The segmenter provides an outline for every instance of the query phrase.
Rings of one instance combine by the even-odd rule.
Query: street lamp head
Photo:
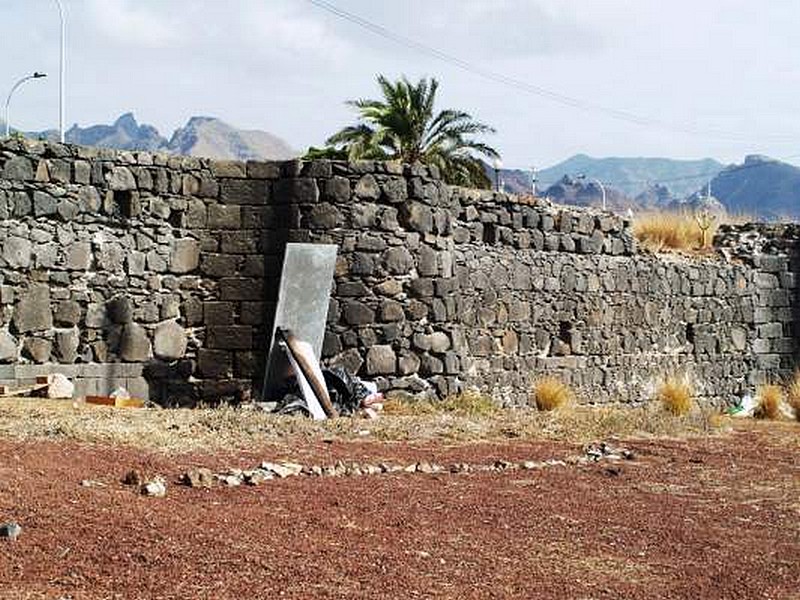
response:
[[[42,78],[47,77],[47,74],[42,72],[37,72],[39,71],[35,72],[34,72],[32,76],[34,78]]]
[[[493,166],[495,170],[498,170],[502,168],[502,164],[503,164],[500,158],[496,158],[494,159],[493,160]]]

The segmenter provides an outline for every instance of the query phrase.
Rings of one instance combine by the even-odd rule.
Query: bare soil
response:
[[[270,481],[259,487],[193,489],[176,484],[181,472],[190,467],[254,467],[262,460],[292,459],[305,464],[329,464],[338,460],[408,462],[416,461],[490,463],[496,460],[562,458],[580,451],[580,445],[556,441],[505,441],[449,444],[445,441],[383,442],[315,438],[280,442],[245,451],[168,454],[127,446],[56,440],[0,438],[0,522],[14,520],[25,528],[16,543],[0,539],[0,598],[96,599],[105,598],[549,598],[705,598],[800,598],[800,425],[750,422],[726,434],[685,439],[669,438],[625,441],[637,457],[609,468],[608,463],[528,471],[422,474],[401,473],[341,478],[298,477]],[[169,486],[166,498],[143,497],[119,479],[133,468],[167,477]],[[105,484],[83,487],[82,479]]]

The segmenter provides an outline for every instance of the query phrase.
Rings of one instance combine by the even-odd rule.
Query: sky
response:
[[[746,154],[763,154],[800,163],[800,35],[800,7],[795,0],[449,0],[326,0],[340,9],[381,26],[393,34],[456,58],[470,70],[394,41],[337,16],[306,0],[63,0],[67,24],[66,126],[113,122],[121,113],[133,112],[139,122],[155,125],[166,138],[193,115],[216,116],[239,128],[266,130],[281,137],[297,150],[322,144],[327,136],[355,120],[344,100],[378,95],[375,75],[438,78],[440,107],[465,110],[498,131],[485,140],[500,151],[507,168],[547,167],[579,152],[595,156],[713,157],[724,162],[741,162]],[[11,124],[26,131],[58,127],[59,20],[55,0],[0,0],[0,98],[4,98],[16,80],[32,71],[45,71],[48,78],[28,82],[16,91],[11,102]]]

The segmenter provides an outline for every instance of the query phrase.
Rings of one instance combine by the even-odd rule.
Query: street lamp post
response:
[[[531,193],[532,197],[536,198],[536,185],[537,183],[536,168],[535,166],[531,166],[530,171],[531,169]]]
[[[597,184],[600,187],[602,195],[602,209],[605,211],[607,208],[607,203],[606,192],[605,188],[600,180],[596,178],[589,178],[592,182]],[[581,180],[586,180],[587,178],[585,174],[580,174],[576,177]]]
[[[502,167],[502,161],[498,158],[494,158],[493,165],[495,173],[495,191],[500,191],[500,170]]]
[[[17,81],[11,89],[6,99],[5,106],[5,138],[9,137],[10,133],[10,102],[13,94],[22,84],[30,80],[47,77],[45,73],[35,72],[32,74],[24,77]]]
[[[66,27],[66,21],[63,6],[61,0],[55,0],[58,9],[60,21],[60,54],[59,77],[59,128],[60,142],[65,143],[65,73],[66,51],[65,47]]]

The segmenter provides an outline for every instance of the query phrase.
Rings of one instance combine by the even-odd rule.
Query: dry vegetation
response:
[[[565,408],[570,405],[574,397],[574,395],[570,387],[556,377],[548,376],[539,379],[535,381],[532,387],[531,397],[532,403],[541,411],[546,412]]]
[[[769,384],[760,386],[757,391],[757,398],[758,404],[753,416],[757,418],[774,420],[779,418],[781,413],[780,406],[783,399],[783,389],[777,385]]]
[[[252,449],[269,444],[316,438],[326,438],[392,441],[414,441],[437,440],[452,442],[467,442],[479,440],[555,440],[582,443],[612,436],[632,437],[700,435],[715,431],[718,425],[710,413],[697,411],[677,420],[656,406],[634,408],[602,407],[577,407],[573,410],[545,412],[529,409],[487,411],[483,401],[476,396],[467,396],[453,401],[449,409],[437,408],[426,414],[388,414],[374,421],[344,417],[329,421],[317,422],[301,417],[281,417],[258,411],[227,407],[208,409],[119,409],[53,401],[34,400],[0,401],[0,438],[26,440],[30,439],[75,440],[86,443],[119,444],[170,453]]]
[[[800,421],[800,370],[796,370],[792,378],[788,383],[786,389],[786,395],[788,403],[794,411],[795,417],[797,421]]]
[[[722,221],[703,214],[694,214],[686,212],[650,211],[636,215],[633,222],[634,235],[642,246],[654,252],[672,251],[677,250],[690,252],[703,251],[710,247],[714,236],[719,226],[722,222],[730,224],[745,223],[753,220],[746,215],[728,215]]]
[[[690,381],[685,377],[669,376],[659,386],[656,392],[657,399],[667,412],[676,416],[680,416],[688,414],[692,408],[694,392]]]
[[[413,416],[439,414],[454,414],[464,416],[489,416],[499,409],[490,397],[473,390],[469,390],[450,396],[441,402],[414,399],[412,395],[406,398],[396,397],[385,402],[383,411],[384,415],[399,416]]]
[[[692,215],[667,212],[648,212],[637,216],[633,222],[634,233],[637,239],[644,247],[657,252],[667,250],[694,250],[701,247],[701,232]]]

